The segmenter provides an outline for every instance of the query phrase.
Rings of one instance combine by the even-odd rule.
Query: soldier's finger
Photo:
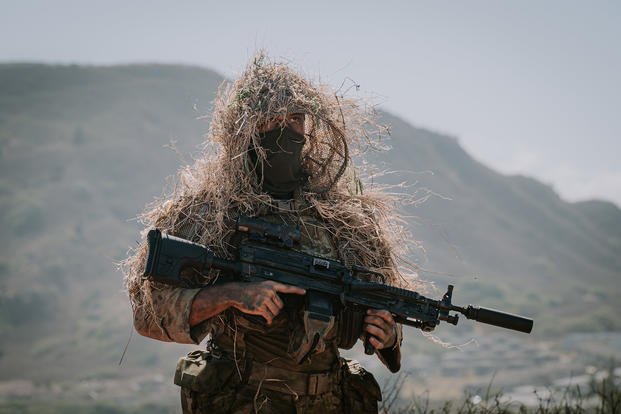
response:
[[[377,339],[375,337],[371,336],[369,339],[369,341],[374,348],[376,349],[380,349],[384,348],[383,344]]]
[[[392,314],[388,311],[386,310],[368,309],[367,314],[371,315],[375,315],[380,317],[385,320],[385,321],[391,325],[395,323]]]
[[[272,325],[271,324],[275,316],[267,306],[266,306],[262,308],[262,312],[261,315],[265,318],[268,325]]]
[[[382,342],[385,342],[387,338],[386,332],[379,328],[373,325],[365,325],[365,326],[364,330],[372,335]]]
[[[259,316],[264,318],[267,324],[271,324],[272,316],[271,311],[270,313],[266,307],[259,307],[255,309],[249,309],[243,312],[248,314],[253,315]]]
[[[273,301],[277,306],[279,310],[283,308],[284,306],[284,304],[282,300],[277,293],[276,293],[272,299]]]
[[[303,295],[306,293],[305,289],[300,288],[295,286],[277,283],[273,285],[273,289],[278,292],[286,293],[290,293],[294,294]]]
[[[272,315],[274,317],[280,312],[280,308],[278,306],[273,300],[269,299],[268,299],[265,304],[265,305],[269,311]]]
[[[374,316],[367,316],[363,319],[365,323],[370,324],[376,326],[381,329],[387,333],[390,332],[391,328],[386,322],[386,321],[381,318]]]

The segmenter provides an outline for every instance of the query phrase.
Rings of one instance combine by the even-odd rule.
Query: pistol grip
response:
[[[364,342],[365,354],[368,355],[373,355],[375,352],[375,350],[374,346],[370,343],[370,334],[368,333],[366,333],[364,338]]]

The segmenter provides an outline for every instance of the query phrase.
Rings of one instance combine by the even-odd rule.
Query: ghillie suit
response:
[[[388,196],[365,191],[350,165],[352,151],[371,143],[381,129],[373,129],[372,113],[366,112],[353,101],[340,97],[326,87],[316,86],[283,64],[273,63],[259,52],[238,80],[220,89],[215,104],[208,141],[212,149],[192,166],[181,170],[174,191],[167,199],[156,203],[143,216],[146,225],[208,246],[221,256],[232,258],[235,251],[234,224],[239,215],[258,216],[270,221],[295,225],[302,230],[302,250],[308,252],[375,269],[383,274],[385,283],[400,284],[405,280],[398,268],[399,248],[406,245],[399,238],[404,235],[401,223],[391,211]],[[281,312],[270,327],[251,322],[238,311],[228,310],[191,328],[188,321],[192,300],[200,289],[192,285],[209,283],[218,279],[218,272],[188,274],[189,288],[177,288],[154,283],[142,277],[147,247],[143,243],[124,264],[126,284],[134,313],[136,329],[142,334],[159,340],[198,344],[210,334],[209,350],[180,361],[181,369],[201,367],[201,373],[178,378],[182,389],[184,412],[269,412],[312,411],[339,412],[344,409],[354,412],[373,411],[380,396],[379,388],[370,374],[345,363],[339,355],[335,338],[337,329],[333,326],[324,326],[321,343],[316,345],[299,365],[291,356],[304,340],[304,325],[296,312]],[[259,127],[278,117],[291,113],[305,113],[306,142],[302,151],[302,165],[306,178],[291,200],[278,200],[262,191],[262,172],[267,157],[259,139]],[[386,353],[378,352],[379,358],[393,370],[398,369],[400,336],[395,347]],[[355,394],[345,402],[343,393]]]

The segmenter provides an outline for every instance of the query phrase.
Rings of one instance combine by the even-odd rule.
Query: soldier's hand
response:
[[[392,315],[389,311],[385,310],[368,309],[367,314],[364,319],[363,331],[369,333],[370,335],[369,341],[374,348],[378,350],[394,346],[397,339],[397,327]]]
[[[266,321],[269,326],[275,317],[279,314],[284,304],[278,293],[286,293],[303,295],[307,292],[301,288],[272,281],[265,281],[261,282],[257,282],[238,284],[239,288],[234,297],[233,306],[244,313],[262,316]]]

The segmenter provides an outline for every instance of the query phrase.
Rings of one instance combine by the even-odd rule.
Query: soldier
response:
[[[273,63],[259,52],[238,80],[219,91],[211,123],[209,143],[221,146],[179,173],[179,183],[170,197],[154,206],[145,216],[146,225],[206,245],[222,257],[233,258],[238,240],[233,228],[239,215],[258,217],[271,222],[297,226],[302,232],[301,251],[375,269],[385,276],[382,282],[395,284],[399,279],[394,244],[384,226],[389,224],[389,211],[380,197],[362,193],[362,187],[349,167],[351,145],[368,134],[360,108],[356,104],[308,81],[284,64]],[[213,284],[220,275],[215,269],[204,275],[195,271],[184,274],[189,284],[185,288],[163,285],[142,278],[147,247],[143,243],[126,262],[126,282],[134,314],[134,326],[140,334],[157,340],[199,344],[207,337],[207,350],[191,353],[179,361],[175,381],[181,388],[183,413],[228,413],[375,412],[382,393],[372,376],[353,361],[347,361],[339,356],[338,346],[350,347],[360,335],[367,335],[381,361],[394,373],[400,369],[401,330],[388,311],[370,309],[352,338],[341,338],[343,321],[321,324],[304,320],[300,305],[284,307],[283,297],[303,297],[304,289],[272,282],[250,283],[236,282]],[[266,322],[260,323],[247,315],[259,315]]]

